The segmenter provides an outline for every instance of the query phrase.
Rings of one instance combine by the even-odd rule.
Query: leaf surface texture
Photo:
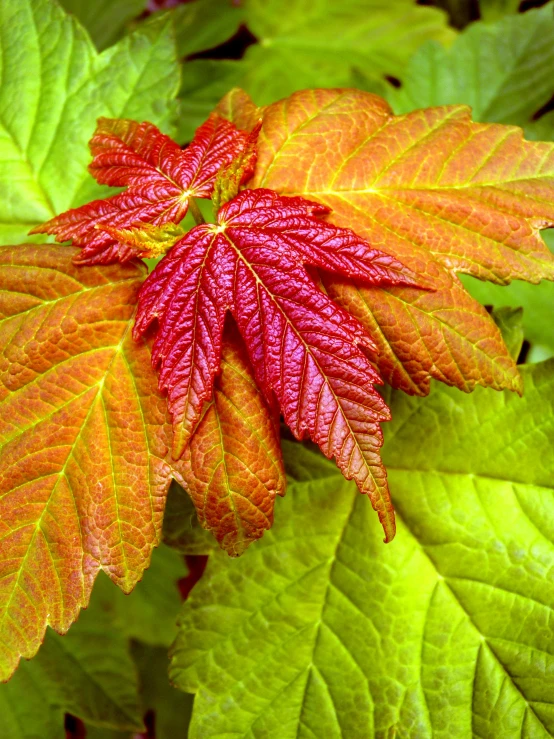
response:
[[[213,382],[220,366],[225,315],[230,310],[246,344],[256,380],[271,408],[275,393],[285,420],[297,438],[311,437],[369,497],[381,517],[388,541],[394,534],[394,519],[379,453],[382,438],[379,423],[389,419],[388,409],[371,384],[381,382],[363,348],[370,352],[375,345],[357,320],[335,305],[316,285],[303,265],[317,266],[376,284],[414,284],[413,275],[394,259],[375,250],[349,230],[334,227],[317,217],[326,214],[326,208],[300,198],[283,198],[266,189],[245,190],[219,209],[217,225],[205,224],[192,229],[164,258],[146,281],[140,295],[135,334],[139,337],[156,319],[158,328],[153,350],[153,363],[160,368],[160,389],[168,391],[168,403],[176,428],[174,455],[181,456],[200,420],[204,403],[211,399]]]
[[[148,565],[152,549],[159,541],[165,497],[172,476],[182,480],[181,465],[170,458],[171,430],[165,401],[158,392],[147,344],[132,341],[131,330],[137,294],[144,277],[144,269],[136,264],[81,269],[70,262],[77,250],[68,247],[24,246],[0,249],[1,352],[0,359],[0,461],[2,578],[0,592],[1,670],[4,678],[16,667],[20,655],[31,658],[39,646],[47,624],[64,633],[88,601],[96,573],[102,568],[126,593],[132,589]]]
[[[167,131],[174,114],[174,98],[178,89],[179,73],[171,25],[164,19],[143,27],[113,47],[98,55],[84,29],[55,3],[48,0],[22,0],[16,3],[4,2],[0,5],[0,49],[3,61],[0,102],[0,243],[9,244],[26,242],[29,229],[69,208],[104,195],[104,189],[91,181],[87,173],[90,156],[86,145],[99,117],[104,116],[148,120]]]
[[[548,737],[554,735],[552,652],[549,626],[554,606],[549,586],[554,560],[552,469],[554,363],[523,367],[525,397],[477,389],[470,397],[436,384],[428,400],[394,393],[391,402],[394,421],[386,426],[385,458],[398,515],[398,535],[392,547],[381,546],[379,529],[353,487],[341,479],[324,459],[297,445],[287,445],[286,456],[291,483],[273,529],[231,568],[219,553],[212,556],[204,576],[184,606],[172,658],[171,677],[182,689],[196,693],[190,737],[216,737],[232,723],[236,733],[265,738],[370,736],[451,737]]]
[[[551,143],[525,142],[519,129],[472,122],[465,106],[432,108],[395,117],[382,99],[359,91],[323,90],[298,93],[265,109],[256,174],[250,186],[269,187],[287,195],[305,195],[329,206],[333,223],[352,228],[376,248],[397,257],[433,290],[423,292],[401,287],[367,288],[356,282],[323,277],[329,295],[363,323],[379,346],[378,366],[385,380],[410,393],[427,394],[431,377],[468,391],[477,384],[522,391],[518,372],[488,314],[464,289],[456,274],[461,273],[505,285],[515,278],[535,283],[554,278],[554,259],[538,231],[553,224],[554,147]]]

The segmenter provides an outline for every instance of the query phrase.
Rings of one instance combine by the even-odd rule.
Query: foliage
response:
[[[156,551],[141,587],[129,596],[122,595],[103,575],[98,579],[89,607],[81,616],[68,635],[61,637],[50,630],[35,660],[22,663],[13,679],[0,690],[4,735],[10,739],[37,737],[44,739],[59,739],[63,738],[64,712],[86,722],[87,736],[116,736],[127,739],[144,729],[143,719],[149,709],[156,711],[158,727],[168,726],[157,733],[158,739],[184,739],[190,710],[190,700],[167,685],[167,647],[176,632],[174,624],[180,605],[178,582],[187,573],[182,559],[169,548],[163,547]],[[171,721],[164,717],[169,707],[172,716]]]
[[[290,737],[554,737],[550,632],[554,534],[552,511],[554,359],[535,363],[554,354],[552,233],[554,169],[553,61],[554,3],[519,14],[517,4],[503,0],[414,2],[267,0],[94,0],[0,0],[0,506],[0,675],[8,680],[21,656],[31,657],[0,690],[4,733],[11,737],[87,737],[110,739],[231,736]],[[390,541],[396,508],[397,536],[386,548],[371,506],[337,470],[371,498]]]
[[[183,689],[197,693],[190,737],[218,736],[230,725],[241,735],[290,737],[301,736],[357,737],[376,736],[459,737],[550,736],[554,731],[554,717],[550,700],[553,687],[549,620],[552,607],[551,564],[554,553],[552,480],[554,361],[524,368],[525,398],[479,389],[469,396],[436,384],[428,399],[410,398],[395,390],[390,401],[394,420],[386,426],[384,453],[398,516],[398,532],[394,544],[383,548],[379,531],[357,491],[338,476],[334,468],[311,450],[289,444],[285,449],[291,483],[276,526],[231,568],[222,554],[212,554],[205,576],[193,592],[181,616],[179,636],[172,650],[171,677]]]
[[[180,81],[170,22],[162,19],[137,31],[103,53],[98,55],[84,30],[49,0],[24,0],[14,3],[3,0],[0,4],[0,41],[3,51],[2,84],[0,91],[1,158],[0,173],[0,239],[4,245],[28,240],[28,230],[62,211],[105,193],[87,174],[89,155],[87,144],[99,116],[114,116],[148,120],[165,129],[170,129],[175,110],[173,99]]]

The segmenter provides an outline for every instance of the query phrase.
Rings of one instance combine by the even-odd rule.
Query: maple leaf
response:
[[[147,344],[133,342],[130,331],[138,293],[146,269],[139,263],[82,269],[71,263],[76,250],[68,246],[26,246],[0,248],[0,558],[0,677],[6,680],[22,656],[33,657],[48,625],[64,633],[88,601],[95,577],[101,568],[126,592],[130,591],[148,565],[152,549],[159,541],[166,494],[172,476],[184,483],[184,462],[173,462],[167,455],[172,433],[165,400],[158,391]]]
[[[221,547],[234,557],[242,554],[249,544],[260,537],[273,523],[273,512],[275,495],[284,495],[286,483],[279,438],[279,419],[268,408],[254,378],[254,374],[240,336],[235,326],[226,324],[222,344],[221,374],[217,377],[212,400],[204,408],[202,418],[185,452],[184,459],[190,463],[190,469],[185,472],[186,487],[196,507],[200,523],[215,536]]]
[[[233,160],[247,144],[250,135],[238,130],[233,124],[214,113],[197,131],[191,144],[183,151],[179,145],[148,122],[138,123],[132,120],[101,118],[90,143],[93,160],[89,167],[90,172],[100,184],[127,188],[124,192],[102,200],[97,200],[68,211],[33,229],[30,233],[46,233],[55,235],[58,241],[70,241],[83,249],[74,261],[79,264],[106,264],[116,261],[124,262],[137,257],[136,249],[114,237],[113,231],[149,224],[160,226],[168,222],[179,223],[187,213],[191,197],[209,198],[212,193],[216,175],[220,168]]]
[[[550,737],[554,735],[554,657],[550,650],[554,590],[550,586],[554,547],[554,361],[522,367],[526,394],[494,393],[479,387],[470,396],[435,382],[428,399],[390,392],[393,421],[385,426],[384,454],[398,515],[399,534],[392,547],[382,547],[379,527],[353,485],[344,482],[326,459],[299,444],[283,443],[289,478],[289,493],[280,505],[280,518],[259,544],[230,566],[223,554],[213,551],[204,575],[184,605],[170,665],[171,682],[196,697],[189,737],[216,739],[232,729],[237,736],[294,737],[456,737]]]
[[[284,198],[266,189],[243,191],[219,210],[217,224],[195,226],[164,258],[142,286],[134,332],[138,338],[156,318],[160,322],[152,356],[155,365],[160,367],[160,389],[168,391],[168,400],[175,427],[174,456],[181,456],[199,420],[205,402],[211,398],[214,379],[220,365],[225,312],[231,312],[246,343],[257,381],[270,405],[274,392],[288,425],[299,440],[309,435],[329,457],[334,456],[345,477],[355,479],[361,491],[368,494],[384,526],[387,541],[394,536],[394,515],[378,450],[383,442],[379,423],[390,418],[386,405],[372,385],[382,381],[361,348],[372,351],[374,344],[362,326],[318,289],[303,265],[316,266],[373,284],[415,285],[414,277],[397,260],[373,249],[353,232],[324,222],[320,217],[328,212],[326,207],[300,198]]]
[[[434,108],[394,117],[386,102],[374,95],[354,90],[315,90],[301,92],[261,110],[263,126],[258,143],[258,163],[250,187],[267,187],[288,195],[305,195],[329,206],[331,222],[352,228],[377,248],[396,257],[434,289],[425,292],[403,287],[369,287],[357,281],[322,275],[328,294],[359,319],[371,334],[380,351],[375,360],[385,380],[411,394],[427,394],[431,377],[468,391],[478,384],[521,391],[521,381],[515,364],[490,316],[465,290],[456,274],[460,272],[504,285],[514,278],[536,283],[543,279],[554,279],[554,258],[544,244],[538,230],[554,224],[554,144],[524,141],[518,128],[472,122],[466,106]],[[231,114],[237,106],[224,101],[220,111]]]

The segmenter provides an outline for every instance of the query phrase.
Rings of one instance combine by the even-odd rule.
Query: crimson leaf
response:
[[[93,160],[88,169],[99,183],[117,187],[128,187],[124,192],[68,211],[33,229],[32,233],[47,233],[55,235],[58,241],[72,240],[73,244],[83,248],[75,260],[78,264],[106,264],[117,261],[124,262],[136,257],[136,250],[118,240],[101,226],[106,225],[113,229],[124,229],[146,223],[158,226],[170,222],[178,223],[187,213],[190,197],[209,198],[212,193],[216,175],[221,167],[230,163],[246,146],[249,135],[238,130],[234,125],[213,113],[197,131],[191,144],[183,151],[170,137],[163,134],[150,122],[138,123],[132,120],[99,118],[97,129],[90,143]]]
[[[160,388],[168,391],[169,406],[175,426],[174,455],[181,456],[198,422],[205,402],[211,398],[214,379],[220,365],[224,319],[228,309],[233,314],[246,344],[258,384],[270,404],[275,393],[287,423],[297,438],[311,437],[329,457],[335,457],[342,473],[370,497],[384,528],[387,542],[394,536],[394,515],[379,453],[382,437],[379,423],[390,418],[388,408],[372,384],[382,382],[363,350],[372,351],[376,348],[363,326],[319,290],[303,265],[311,265],[374,285],[415,285],[414,276],[395,259],[376,250],[348,229],[338,228],[320,219],[329,209],[299,197],[282,197],[267,189],[243,191],[219,209],[217,224],[198,225],[177,243],[145,282],[140,292],[135,337],[142,335],[156,318],[160,324],[152,355],[154,364],[160,367]]]

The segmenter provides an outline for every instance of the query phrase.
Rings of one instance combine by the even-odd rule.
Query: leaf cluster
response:
[[[553,238],[554,213],[553,2],[520,14],[516,3],[486,0],[477,3],[396,1],[195,0],[191,2],[0,0],[0,492],[0,672],[4,680],[27,657],[0,692],[5,736],[74,737],[207,737],[229,735],[276,737],[554,737],[552,621],[554,425]],[[389,540],[397,527],[395,542],[383,547],[379,521],[352,480],[371,498]]]

